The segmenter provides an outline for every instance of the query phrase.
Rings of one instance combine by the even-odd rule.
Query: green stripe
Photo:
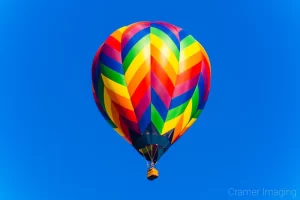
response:
[[[163,40],[165,44],[169,47],[174,54],[177,59],[178,60],[179,60],[179,56],[180,54],[179,50],[173,40],[164,32],[154,27],[151,27],[150,30],[150,32],[158,37]]]
[[[153,105],[152,103],[151,106],[151,121],[152,121],[154,125],[157,129],[160,134],[162,133],[163,125],[164,125],[164,121],[156,109]]]
[[[125,80],[123,75],[113,70],[101,63],[100,62],[101,73],[105,76],[111,80],[120,84],[126,86]]]
[[[199,101],[199,91],[198,84],[195,89],[194,93],[192,97],[192,108],[191,119],[193,116],[196,112],[198,107]]]
[[[145,36],[136,43],[130,50],[125,58],[123,62],[124,73],[126,72],[130,64],[137,55],[145,46],[145,45],[150,43],[150,36],[149,34]]]
[[[113,120],[106,120],[110,125],[111,126],[114,128],[118,128],[117,127],[112,121]]]
[[[169,111],[167,115],[167,117],[166,121],[172,120],[173,119],[183,113],[186,108],[188,104],[190,99],[189,100],[177,107],[170,110]]]
[[[180,42],[180,48],[183,49],[187,47],[195,42],[196,42],[196,41],[193,36],[190,35],[186,37]]]
[[[196,118],[197,119],[200,115],[202,112],[202,110],[198,110],[193,117],[194,118]]]

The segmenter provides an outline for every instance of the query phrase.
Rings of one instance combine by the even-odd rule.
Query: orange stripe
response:
[[[118,94],[107,88],[105,89],[107,90],[109,97],[110,95],[111,100],[117,104],[122,106],[130,110],[134,110],[133,109],[130,99],[124,98],[126,97],[121,96]]]
[[[146,59],[145,61],[139,68],[134,76],[134,79],[133,77],[127,87],[129,92],[130,96],[133,95],[139,85],[145,77],[148,76],[149,76],[149,73],[147,73],[146,76],[142,76],[140,75],[142,74],[146,74],[144,73],[148,70],[149,71],[151,70],[149,69],[150,67],[149,65],[150,61],[149,63],[150,58]]]
[[[196,64],[196,65],[182,73],[178,75],[176,82],[176,85],[179,85],[191,79],[196,76],[201,72],[202,62],[201,60],[200,62]]]
[[[180,119],[177,124],[175,128],[172,140],[172,144],[174,140],[175,141],[179,136],[180,138],[181,128],[182,130],[184,116],[182,115],[180,118]]]
[[[120,42],[122,37],[122,32],[118,30],[114,32],[110,35],[112,36],[118,41]]]
[[[111,110],[114,124],[119,128],[121,129],[120,121],[120,117],[117,111],[117,110],[113,104],[111,104]]]
[[[160,67],[164,69],[165,73],[166,71],[168,76],[169,77],[173,84],[173,85],[175,84],[177,75],[172,66],[169,62],[167,58],[153,45],[151,45],[151,55],[158,63]],[[161,81],[163,82],[162,79]],[[158,77],[160,77],[159,75]]]

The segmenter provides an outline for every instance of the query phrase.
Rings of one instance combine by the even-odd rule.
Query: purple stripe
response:
[[[199,76],[195,76],[195,77],[177,86],[176,87],[173,94],[173,98],[174,98],[181,95],[185,93],[197,85],[199,78]]]
[[[131,121],[122,116],[122,119],[125,123],[128,128],[133,131],[137,133],[140,133],[140,129],[137,123]]]
[[[122,63],[121,55],[120,52],[119,52],[110,46],[106,44],[104,44],[102,48],[102,52],[106,55],[114,60],[119,63]]]
[[[206,101],[208,97],[209,91],[209,79],[207,69],[208,68],[204,63],[203,61],[203,64],[201,73],[203,77],[204,81],[204,89],[205,87],[204,92],[204,101]]]
[[[168,93],[168,92],[165,87],[153,72],[151,72],[151,85],[152,87],[160,98],[162,102],[163,102],[167,109],[168,108],[169,108],[171,100],[171,98]]]
[[[138,121],[140,120],[146,110],[149,106],[151,102],[151,99],[150,94],[151,88],[148,89],[148,90],[142,98],[141,100],[135,109],[135,113]]]

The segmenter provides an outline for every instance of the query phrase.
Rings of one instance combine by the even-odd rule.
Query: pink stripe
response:
[[[174,27],[178,33],[182,30],[184,30],[182,28],[175,26]]]
[[[195,77],[177,86],[176,87],[173,94],[173,98],[174,98],[183,94],[191,89],[197,85],[199,78],[199,76],[195,76]]]
[[[148,22],[142,22],[134,24],[133,23],[132,28],[130,27],[129,26],[129,30],[125,31],[123,34],[121,42],[121,48],[124,48],[125,46],[128,42],[135,34],[141,30],[146,28],[150,26],[150,23]]]
[[[167,108],[169,108],[171,102],[171,98],[168,93],[168,92],[165,87],[153,72],[151,72],[151,85],[152,87],[158,95],[166,107]]]
[[[119,52],[110,46],[106,44],[104,44],[102,48],[102,52],[114,60],[120,63],[122,63],[122,60],[120,52]]]
[[[151,88],[149,86],[149,88],[139,103],[135,109],[135,113],[138,121],[140,120],[146,110],[149,106],[151,102],[151,95],[150,97],[151,92]]]

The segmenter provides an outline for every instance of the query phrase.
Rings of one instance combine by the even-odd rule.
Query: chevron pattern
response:
[[[92,68],[92,87],[95,101],[102,115],[115,130],[125,139],[130,143],[134,142],[132,133],[142,135],[146,132],[149,125],[153,125],[159,134],[163,135],[172,131],[172,143],[176,142],[188,129],[196,120],[203,110],[209,94],[211,72],[209,58],[201,44],[190,35],[180,28],[165,22],[139,22],[121,28],[112,33],[100,47],[97,52],[94,58]]]

